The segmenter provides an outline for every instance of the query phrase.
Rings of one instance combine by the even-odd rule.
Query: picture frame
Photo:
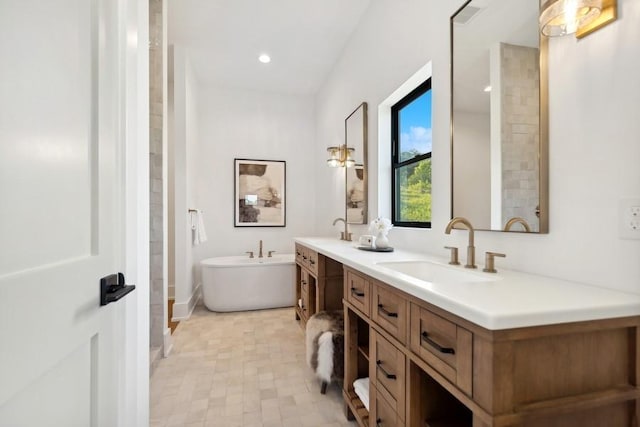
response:
[[[286,161],[276,160],[234,159],[234,227],[286,227]]]

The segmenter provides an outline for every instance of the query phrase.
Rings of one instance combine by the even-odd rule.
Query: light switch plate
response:
[[[640,198],[627,198],[619,200],[618,219],[619,237],[622,239],[640,239]]]

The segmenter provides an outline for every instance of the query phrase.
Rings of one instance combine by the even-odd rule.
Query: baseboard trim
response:
[[[159,347],[151,347],[149,353],[149,376],[151,377],[153,374],[157,366],[159,361],[161,358],[161,350],[163,350]]]
[[[163,357],[168,357],[173,347],[173,342],[170,328],[166,328],[164,331],[163,338]]]
[[[188,320],[192,314],[195,307],[200,298],[201,294],[201,284],[198,284],[194,290],[191,296],[187,302],[182,303],[176,301],[173,306],[173,315],[171,321],[175,322],[178,321]]]

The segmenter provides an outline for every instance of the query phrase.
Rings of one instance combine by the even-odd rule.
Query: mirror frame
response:
[[[539,208],[538,212],[539,224],[539,230],[532,234],[545,234],[549,232],[549,134],[548,107],[548,39],[539,33],[539,102],[539,135],[540,135],[538,156],[539,166]],[[450,186],[450,216],[454,219],[454,97],[454,18],[474,0],[467,0],[450,18]],[[477,228],[476,230],[506,232],[502,230]],[[510,230],[507,232],[525,232],[518,230]],[[467,217],[472,223],[474,217]]]
[[[368,106],[367,102],[362,102],[345,118],[344,125],[344,139],[346,148],[353,147],[358,144],[362,144],[363,168],[363,203],[362,222],[349,222],[348,215],[349,196],[348,181],[348,173],[350,168],[344,166],[345,172],[345,222],[351,224],[368,224],[368,139]],[[362,141],[355,144],[349,144],[348,135],[348,121],[362,108]]]

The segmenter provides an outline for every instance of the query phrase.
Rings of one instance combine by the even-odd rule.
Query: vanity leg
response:
[[[345,416],[348,421],[353,421],[355,418],[348,404],[345,401],[344,406],[344,408]]]
[[[488,427],[488,424],[484,423],[481,419],[474,414],[473,417],[473,427]]]

